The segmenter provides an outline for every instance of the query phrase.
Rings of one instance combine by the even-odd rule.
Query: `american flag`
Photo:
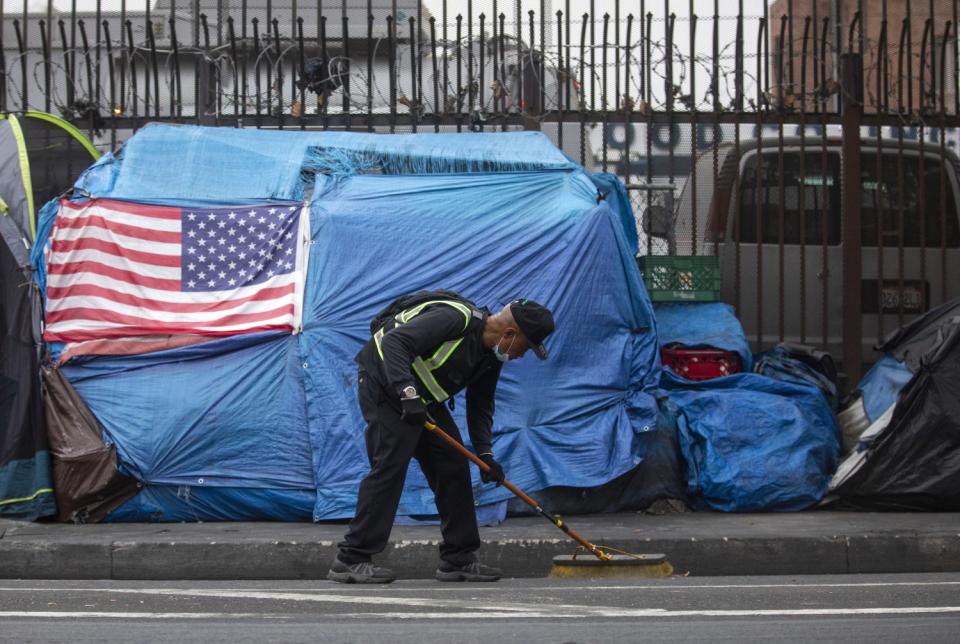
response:
[[[75,204],[62,199],[47,254],[47,294],[44,339],[69,342],[151,335],[174,334],[232,335],[256,330],[299,330],[309,230],[304,206],[273,203],[239,207],[185,208],[97,199]]]

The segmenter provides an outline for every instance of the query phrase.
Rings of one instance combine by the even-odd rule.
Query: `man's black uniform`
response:
[[[442,429],[459,441],[460,433],[443,401],[466,388],[467,426],[477,454],[491,453],[495,392],[502,364],[483,343],[484,323],[490,312],[458,303],[437,303],[425,305],[407,321],[391,320],[362,349],[357,356],[359,403],[367,425],[365,439],[371,470],[360,486],[356,513],[340,546],[338,558],[348,564],[368,561],[386,547],[396,513],[410,459],[416,457],[435,495],[443,539],[440,549],[441,559],[457,567],[472,563],[480,543],[468,462],[429,431],[402,420],[400,397],[405,388],[413,386],[427,403],[428,412]],[[419,359],[419,366],[410,367]]]

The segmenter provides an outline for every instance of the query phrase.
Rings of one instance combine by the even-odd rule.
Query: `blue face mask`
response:
[[[516,335],[512,338],[506,352],[502,352],[500,349],[500,344],[502,341],[503,337],[502,335],[497,344],[492,347],[492,350],[495,356],[500,362],[505,363],[510,359],[509,352],[516,338]]]

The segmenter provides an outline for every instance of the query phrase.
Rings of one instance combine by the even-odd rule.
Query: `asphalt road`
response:
[[[886,575],[581,580],[512,579],[493,584],[445,584],[423,581],[400,581],[387,586],[360,587],[321,582],[0,581],[0,642],[227,642],[231,644],[277,642],[387,642],[394,644],[441,642],[504,644],[511,642],[599,643],[606,642],[842,641],[847,642],[960,642],[960,574]]]

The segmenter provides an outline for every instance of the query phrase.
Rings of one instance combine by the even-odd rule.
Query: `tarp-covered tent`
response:
[[[0,115],[0,516],[32,519],[55,512],[50,471],[50,458],[44,428],[39,376],[39,339],[40,307],[36,289],[32,288],[30,257],[36,230],[36,207],[71,186],[78,175],[100,155],[86,137],[65,121],[46,113],[29,112],[19,115]]]
[[[884,370],[894,375],[872,374],[871,383],[883,377],[884,386],[873,386],[872,397],[889,399],[892,407],[880,414],[877,407],[859,446],[840,466],[831,485],[831,500],[836,506],[876,510],[917,511],[960,511],[960,300],[953,300],[933,309],[887,337],[877,348],[886,354]],[[906,383],[898,390],[896,383],[903,380],[903,373],[911,374]]]
[[[77,181],[77,192],[96,198],[194,208],[269,202],[296,204],[308,200],[309,249],[300,333],[267,332],[230,336],[180,347],[168,338],[154,338],[143,346],[170,348],[133,355],[101,355],[131,351],[131,343],[71,343],[53,348],[68,360],[59,368],[101,426],[106,442],[116,447],[120,470],[143,483],[142,492],[112,513],[108,520],[345,518],[352,515],[358,482],[367,469],[360,414],[356,403],[354,354],[369,335],[369,319],[397,295],[422,289],[449,288],[493,309],[521,295],[551,306],[559,325],[550,339],[551,360],[526,359],[505,367],[497,395],[495,450],[514,482],[530,491],[554,486],[597,487],[631,470],[644,459],[642,436],[657,425],[656,387],[660,376],[654,318],[635,263],[636,240],[632,216],[609,192],[538,133],[385,135],[149,126],[132,138],[116,156],[106,156]],[[433,496],[414,464],[400,505],[403,516],[434,514]],[[508,491],[476,482],[479,505],[503,507]],[[53,206],[40,219],[41,236],[47,236],[59,218]],[[463,424],[463,400],[457,400],[454,416]]]
[[[817,386],[803,380],[791,381],[753,373],[741,373],[699,381],[689,380],[664,367],[661,380],[664,391],[666,416],[674,416],[678,431],[678,442],[684,464],[687,496],[694,508],[727,511],[799,511],[820,502],[836,464],[839,451],[839,432],[827,400]],[[742,328],[731,307],[722,303],[658,303],[655,308],[661,348],[676,343],[692,347],[706,346],[739,353],[744,370],[749,370],[753,360]]]
[[[925,355],[941,331],[942,325],[960,314],[960,302],[949,301],[905,325],[891,332],[874,348],[882,354],[858,384],[853,396],[850,396],[840,417],[844,426],[845,440],[855,447],[859,435],[872,425],[873,431],[867,435],[870,440],[876,435],[878,421],[889,421],[884,416],[894,407],[901,391],[914,377],[919,370]]]
[[[832,412],[820,389],[814,386],[777,380],[753,373],[743,373],[697,382],[687,380],[665,370],[662,381],[669,393],[669,402],[678,408],[679,441],[686,466],[688,495],[697,508],[741,512],[802,510],[814,505],[823,498],[839,457],[840,433]]]

